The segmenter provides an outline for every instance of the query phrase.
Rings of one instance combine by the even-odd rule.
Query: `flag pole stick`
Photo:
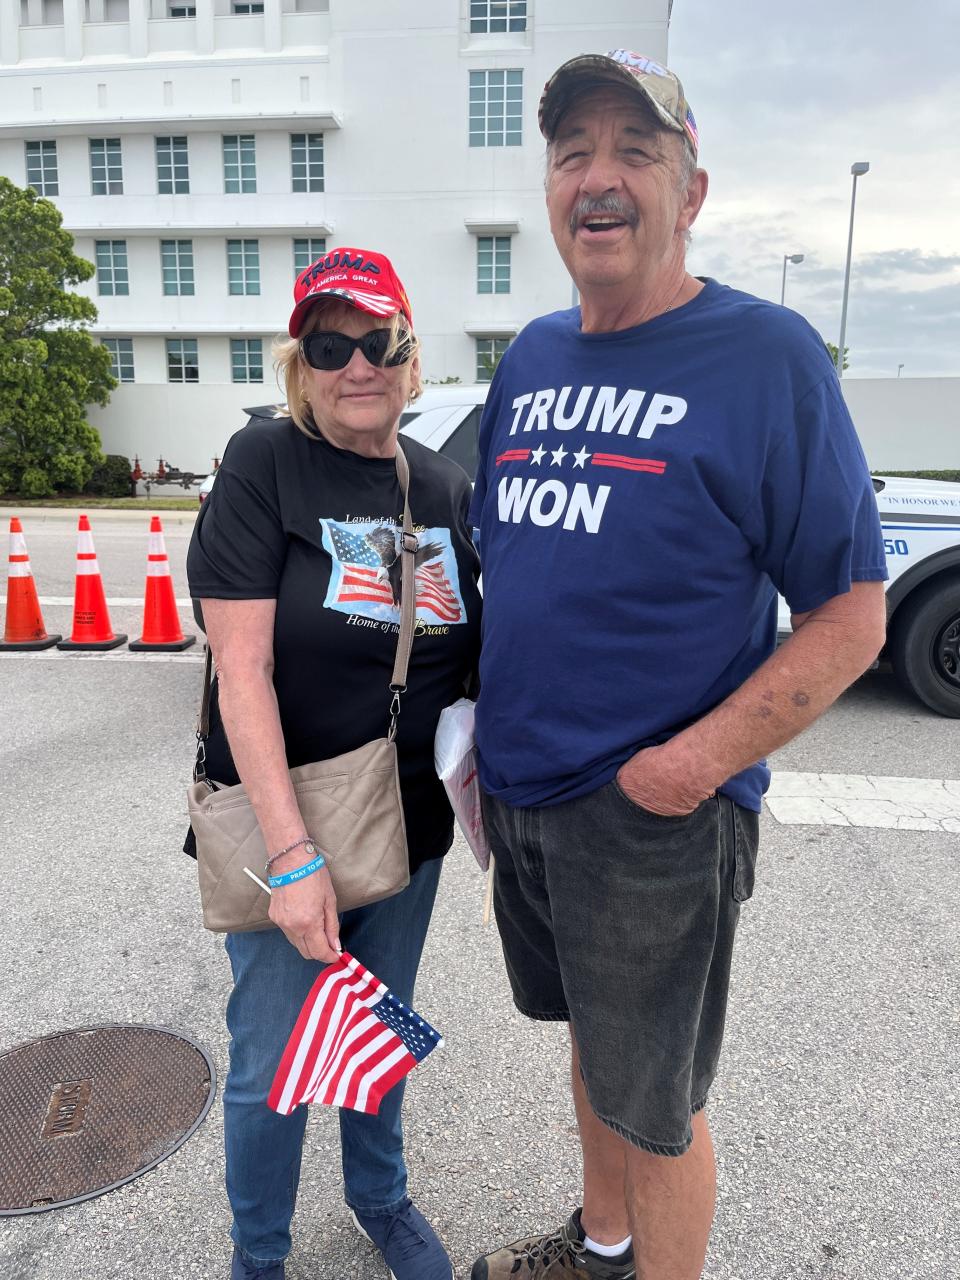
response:
[[[272,891],[266,883],[247,867],[243,867],[243,872],[261,888],[265,892],[272,897]]]
[[[261,888],[265,892],[272,897],[272,890],[264,881],[248,868],[244,866],[243,872]],[[335,949],[338,955],[343,955],[343,948],[338,944]]]
[[[493,890],[493,884],[495,857],[491,854],[487,875],[487,879],[483,910],[482,923],[485,927],[489,924],[491,915]]]

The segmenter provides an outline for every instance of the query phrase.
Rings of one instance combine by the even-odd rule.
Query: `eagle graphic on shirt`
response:
[[[331,557],[331,577],[323,606],[348,614],[357,614],[381,621],[398,622],[401,587],[402,557],[400,553],[400,529],[385,520],[345,522],[321,519],[324,546]],[[432,624],[452,625],[466,622],[466,612],[459,586],[458,568],[449,528],[429,528],[418,532],[418,548],[415,554],[416,615]]]
[[[402,558],[400,549],[398,533],[395,527],[381,525],[366,535],[366,541],[381,558],[381,567],[378,577],[390,586],[394,603],[399,609],[401,598]],[[425,545],[419,545],[415,554],[415,567],[419,568],[423,564],[442,555],[443,549],[442,544],[435,542],[430,542]]]

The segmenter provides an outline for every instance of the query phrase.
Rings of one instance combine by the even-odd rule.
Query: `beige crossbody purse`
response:
[[[398,444],[396,462],[404,503],[401,543],[401,611],[396,657],[390,687],[388,735],[337,757],[293,768],[289,772],[305,828],[323,853],[333,881],[339,912],[390,897],[408,886],[410,875],[395,742],[401,694],[405,691],[415,620],[415,555],[417,544],[409,508],[409,468]],[[254,811],[243,785],[220,787],[206,777],[204,743],[209,730],[209,705],[212,663],[208,644],[193,783],[187,794],[190,819],[196,841],[199,884],[205,928],[215,932],[242,932],[274,927],[268,916],[269,896],[243,871],[246,867],[262,879],[267,853]]]

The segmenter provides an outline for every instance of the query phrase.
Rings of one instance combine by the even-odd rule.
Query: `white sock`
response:
[[[602,1257],[614,1257],[624,1252],[632,1244],[632,1235],[628,1235],[623,1241],[613,1245],[603,1245],[593,1240],[589,1235],[585,1235],[584,1240],[585,1247],[591,1252]]]

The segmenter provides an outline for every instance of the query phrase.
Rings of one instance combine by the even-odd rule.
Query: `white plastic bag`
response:
[[[474,735],[475,702],[462,698],[441,712],[435,739],[435,766],[439,777],[443,782],[458,824],[481,869],[486,871],[490,861],[490,848],[484,831],[481,807],[481,797],[477,768],[477,754]]]

